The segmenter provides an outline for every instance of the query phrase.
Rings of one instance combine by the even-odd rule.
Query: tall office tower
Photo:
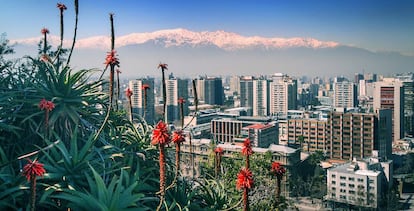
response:
[[[404,89],[404,126],[405,136],[412,137],[414,137],[414,83],[413,79],[414,75],[411,73],[407,74],[403,74],[396,77],[401,81],[402,81]]]
[[[144,78],[142,79],[138,79],[129,81],[129,88],[132,90],[133,94],[131,97],[132,105],[132,110],[134,115],[139,115],[142,117],[150,124],[154,123],[155,119],[155,110],[154,103],[155,99],[154,94],[154,79],[152,78]],[[148,85],[149,89],[147,91],[147,95],[146,102],[145,104],[143,84],[144,85]],[[146,103],[146,108],[145,106]]]
[[[270,84],[270,111],[269,111],[271,115],[277,115],[282,114],[286,115],[288,110],[293,110],[297,109],[297,81],[293,79],[286,75],[279,73],[277,73],[272,76],[272,81]]]
[[[288,119],[288,140],[289,140],[300,145],[303,151],[311,152],[320,151],[327,153],[329,152],[329,147],[330,147],[326,129],[327,120],[318,119],[314,118],[302,118],[298,119]],[[300,138],[303,138],[302,143],[300,143]]]
[[[379,109],[390,109],[392,112],[392,136],[394,141],[398,140],[404,137],[404,91],[403,84],[400,80],[393,78],[385,78],[381,81],[374,83],[373,108],[374,110]]]
[[[204,101],[206,104],[215,105],[223,105],[224,103],[224,91],[222,83],[222,79],[218,77],[208,77],[204,79]]]
[[[404,92],[404,127],[405,133],[407,136],[414,137],[414,81],[410,80],[412,81],[405,81],[403,82]]]
[[[238,76],[231,76],[230,79],[229,84],[230,92],[234,94],[232,95],[239,95],[240,93],[240,77]]]
[[[377,74],[371,73],[367,73],[365,74],[364,75],[364,79],[367,80],[374,82],[377,82],[378,78]]]
[[[242,76],[240,79],[240,106],[243,107],[248,107],[252,108],[253,106],[253,80],[254,80],[253,76]]]
[[[197,93],[198,97],[197,95],[199,101],[204,102],[205,100],[205,78],[203,77],[199,77],[196,82]]]
[[[359,83],[359,81],[364,79],[364,75],[359,73],[356,73],[354,79],[354,83],[357,84]]]
[[[327,130],[330,147],[330,159],[350,160],[354,158],[363,158],[372,156],[372,150],[378,150],[380,155],[387,157],[391,155],[391,144],[392,140],[390,134],[391,129],[390,118],[391,120],[390,110],[384,109],[386,110],[377,110],[377,113],[364,113],[342,112],[333,112],[328,115]]]
[[[179,99],[182,98],[185,102],[183,106],[184,110],[184,116],[188,115],[188,80],[185,80],[176,78],[172,75],[170,75],[168,80],[166,80],[167,96],[166,107],[167,105],[167,119],[169,123],[173,123],[173,122],[181,119],[180,114],[180,110]]]
[[[344,108],[351,108],[356,106],[357,98],[357,90],[354,84],[354,83],[347,81],[342,81],[340,82],[334,82],[333,86],[334,96],[333,100],[334,106],[334,107],[339,108],[337,107]]]
[[[264,78],[258,78],[260,79],[253,80],[253,108],[252,106],[253,112],[253,116],[268,116],[269,114],[270,101],[269,100],[269,92],[270,84],[269,80],[268,80]]]

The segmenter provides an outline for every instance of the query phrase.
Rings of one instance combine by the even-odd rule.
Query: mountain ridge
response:
[[[299,37],[285,38],[273,37],[249,36],[244,36],[231,32],[227,32],[222,30],[210,32],[211,31],[206,31],[196,32],[181,28],[177,28],[175,29],[169,29],[140,33],[132,33],[116,37],[116,46],[117,48],[135,44],[141,44],[152,41],[165,47],[188,45],[194,47],[209,45],[213,45],[228,51],[258,47],[268,49],[276,49],[298,47],[317,48],[330,48],[340,46],[339,43],[332,41],[322,41],[312,38],[303,38]],[[110,44],[110,36],[94,36],[76,40],[76,48],[95,48],[106,49]],[[12,43],[28,45],[36,45],[42,38],[41,36],[32,38],[11,40]],[[59,37],[54,35],[49,35],[49,42],[54,45],[59,44]],[[64,46],[70,46],[72,41],[67,38],[64,42]]]

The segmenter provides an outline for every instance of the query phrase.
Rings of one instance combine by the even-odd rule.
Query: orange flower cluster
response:
[[[185,136],[182,130],[176,130],[178,131],[174,131],[172,135],[172,142],[177,143],[181,143],[185,141]]]
[[[251,142],[247,137],[243,143],[242,154],[246,156],[249,156],[253,154],[252,145],[251,146]]]
[[[49,30],[47,28],[43,28],[42,27],[41,32],[43,35],[48,34],[49,34]]]
[[[47,100],[43,98],[40,102],[39,104],[39,108],[42,110],[51,111],[55,108],[55,104],[51,101],[47,101]]]
[[[223,153],[223,148],[219,147],[217,147],[217,149],[216,147],[214,151],[217,155],[218,154],[222,155]]]
[[[110,65],[119,66],[119,62],[120,63],[118,58],[116,58],[116,52],[117,51],[113,50],[109,52],[108,51],[104,65],[105,63],[107,66]]]
[[[67,9],[67,7],[62,3],[58,3],[57,6],[57,8],[61,10],[62,11]]]
[[[271,172],[275,174],[277,177],[281,177],[282,176],[286,173],[286,169],[278,162],[274,161],[272,164],[271,168]]]
[[[163,121],[159,121],[153,131],[151,144],[153,145],[162,144],[167,144],[171,141],[167,126]]]
[[[249,189],[253,187],[253,176],[252,172],[248,169],[246,168],[242,168],[238,174],[237,179],[237,181],[236,185],[237,189]]]
[[[133,93],[131,89],[129,88],[127,88],[125,92],[126,95],[129,99],[133,94]]]
[[[29,158],[28,160],[28,164],[25,165],[23,169],[23,174],[27,179],[29,181],[35,177],[39,176],[43,176],[46,172],[44,168],[44,165],[36,161],[37,160],[31,161]]]

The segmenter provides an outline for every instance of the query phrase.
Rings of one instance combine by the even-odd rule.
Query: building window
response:
[[[346,180],[346,177],[342,176],[340,176],[340,180]]]
[[[348,180],[351,181],[355,181],[355,178],[351,177],[349,177]]]
[[[332,184],[335,185],[336,183],[336,181],[332,181]]]
[[[363,182],[363,179],[362,178],[358,178],[358,182]]]
[[[346,200],[346,196],[344,195],[340,195],[340,199]]]
[[[341,188],[342,187],[346,187],[346,183],[340,183]]]
[[[334,174],[332,174],[332,178],[336,178],[336,175]]]
[[[353,190],[349,190],[349,194],[355,194],[355,191]]]
[[[350,188],[354,188],[356,186],[354,184],[350,184],[348,185]]]

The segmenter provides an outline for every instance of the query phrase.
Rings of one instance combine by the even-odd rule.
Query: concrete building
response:
[[[373,106],[374,110],[379,109],[390,109],[392,112],[392,137],[394,141],[404,138],[404,91],[403,84],[400,80],[392,78],[385,78],[381,81],[374,83],[374,87]]]
[[[252,108],[253,106],[253,83],[254,77],[252,76],[243,76],[241,77],[240,78],[240,94],[239,92],[240,100],[240,106],[243,107],[248,107]]]
[[[270,84],[270,98],[269,96],[270,101],[269,105],[271,106],[269,111],[270,115],[286,115],[288,110],[293,110],[297,109],[297,81],[286,75],[279,73],[272,76],[272,81]]]
[[[138,115],[142,117],[146,120],[148,124],[153,124],[155,120],[155,109],[154,104],[155,106],[154,87],[154,79],[152,78],[143,78],[141,79],[131,80],[128,85],[131,90],[132,90],[133,94],[131,97],[132,109],[133,115]],[[147,96],[146,101],[145,103],[143,85],[149,85],[150,88],[147,91]],[[146,108],[145,106],[146,103]]]
[[[357,99],[357,91],[356,87],[353,82],[346,81],[342,81],[340,82],[335,82],[333,85],[333,90],[334,94],[333,99],[333,106],[337,108],[337,107],[344,108],[349,108],[356,107]]]
[[[310,152],[321,151],[327,153],[330,151],[330,144],[329,139],[327,133],[327,120],[323,120],[315,118],[306,118],[302,119],[288,119],[288,137],[289,143],[294,143],[298,144],[302,147],[302,151],[306,152]],[[303,138],[303,142],[299,144],[300,138]]]
[[[222,79],[218,77],[207,77],[201,80],[200,81],[205,84],[199,86],[204,88],[204,90],[200,90],[199,92],[203,92],[203,99],[205,104],[216,105],[223,105],[224,103],[224,91],[222,81]]]
[[[253,103],[252,107],[253,111],[253,116],[268,116],[269,114],[270,103],[269,96],[270,81],[264,78],[260,78],[253,81]]]
[[[252,143],[252,146],[256,147],[265,148],[269,147],[272,144],[279,144],[278,137],[278,128],[277,123],[271,124],[254,124],[243,127],[240,134],[241,137],[237,137],[233,139],[235,143],[243,143],[243,141],[247,138],[249,138]]]
[[[329,157],[332,159],[347,160],[351,160],[354,158],[364,158],[372,156],[373,150],[379,150],[381,155],[381,156],[390,157],[391,153],[391,136],[387,135],[391,130],[390,125],[391,114],[389,110],[377,110],[377,113],[367,113],[345,112],[333,112],[329,114],[327,125],[327,134],[330,146],[328,148],[330,149],[330,153]]]
[[[393,171],[392,166],[392,161],[381,162],[379,158],[374,157],[361,160],[354,159],[353,161],[331,168],[327,170],[327,194],[326,199],[331,202],[370,208],[381,209],[381,198],[383,194],[392,184],[392,179]]]

